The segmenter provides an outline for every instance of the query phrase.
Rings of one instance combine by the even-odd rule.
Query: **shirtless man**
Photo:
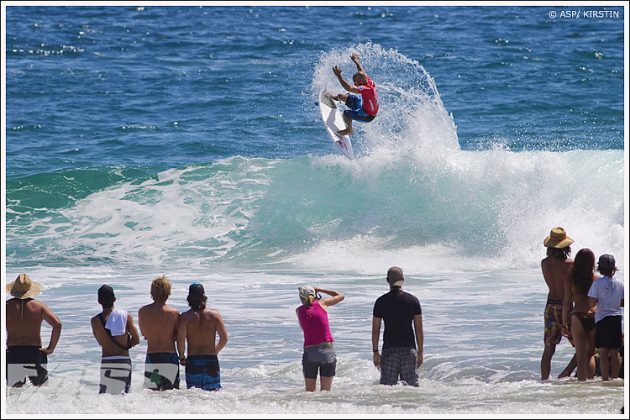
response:
[[[177,330],[179,311],[166,303],[171,293],[171,284],[167,276],[161,276],[153,280],[151,287],[151,295],[154,302],[141,308],[138,313],[140,332],[147,341],[147,352],[145,362],[145,387],[155,390],[179,389],[179,360],[176,350],[175,342],[177,337]]]
[[[228,337],[223,320],[219,312],[215,310],[206,309],[207,298],[203,286],[198,283],[194,283],[189,286],[189,293],[187,300],[191,309],[180,316],[178,327],[177,346],[181,364],[185,366],[187,388],[194,387],[213,391],[221,389],[219,360],[217,356],[227,343]],[[187,342],[187,356],[184,356]],[[217,334],[220,342],[216,343]]]
[[[55,314],[43,303],[33,299],[41,290],[41,284],[34,282],[25,274],[20,274],[15,281],[6,285],[6,292],[14,297],[6,301],[6,312],[7,348],[6,352],[7,374],[7,385],[13,387],[20,387],[26,383],[26,377],[35,386],[43,385],[48,380],[47,363],[47,355],[53,353],[60,337],[62,324]],[[44,320],[53,328],[49,344],[46,348],[42,348],[41,331],[41,325]]]
[[[99,393],[119,394],[129,392],[131,381],[132,366],[128,350],[139,343],[139,336],[131,315],[126,311],[114,308],[115,297],[113,288],[107,285],[102,285],[98,290],[98,302],[102,307],[102,312],[91,319],[91,323],[93,334],[102,349],[101,370],[101,378]]]
[[[562,227],[554,227],[544,241],[544,245],[547,249],[547,257],[541,261],[542,274],[549,290],[544,315],[544,351],[541,360],[541,380],[548,380],[551,369],[551,360],[555,352],[556,346],[562,340],[562,310],[564,298],[564,292],[565,280],[574,261],[569,257],[571,253],[570,245],[574,242],[566,233]]]

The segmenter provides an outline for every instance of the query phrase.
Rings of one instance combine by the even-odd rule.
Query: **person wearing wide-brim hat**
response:
[[[33,385],[40,386],[48,380],[47,365],[47,355],[53,353],[60,337],[62,325],[57,316],[43,303],[33,298],[42,291],[42,285],[31,280],[27,274],[19,274],[16,280],[6,285],[6,292],[13,297],[6,302],[6,316],[7,344],[6,360],[7,364],[7,385],[15,387],[19,387],[25,384],[27,377]],[[44,320],[52,327],[51,337],[48,347],[42,348],[41,331],[41,325]]]
[[[551,361],[557,346],[560,342],[563,334],[562,311],[564,299],[564,282],[574,262],[570,257],[571,253],[571,244],[575,241],[568,236],[564,228],[560,227],[554,227],[542,242],[547,249],[546,256],[541,262],[541,268],[544,279],[548,287],[547,301],[544,313],[544,349],[540,366],[542,380],[548,380],[551,370]],[[575,355],[568,365],[558,377],[568,376],[576,368],[577,360]]]

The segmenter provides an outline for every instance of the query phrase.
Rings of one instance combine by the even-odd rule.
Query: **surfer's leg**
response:
[[[363,111],[362,106],[362,99],[360,95],[348,94],[346,98],[345,104],[349,109],[343,112],[343,119],[346,125],[346,128],[337,132],[339,136],[350,135],[353,131],[352,124],[352,120],[364,121],[368,122],[372,120],[374,117],[368,115]]]
[[[344,111],[343,115],[343,119],[346,125],[346,128],[337,132],[338,135],[342,136],[351,134],[353,130],[352,127],[352,120],[349,116],[345,115],[350,111]]]
[[[331,99],[342,102],[345,104],[347,100],[348,96],[347,94],[343,94],[341,93],[333,97],[331,94]]]

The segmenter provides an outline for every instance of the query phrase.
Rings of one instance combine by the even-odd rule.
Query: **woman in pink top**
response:
[[[315,391],[317,379],[318,369],[320,374],[320,390],[330,391],[336,368],[336,356],[333,346],[333,338],[329,326],[327,308],[340,302],[344,299],[344,295],[336,292],[310,286],[298,287],[301,306],[295,309],[299,322],[304,334],[304,351],[302,361],[306,391]],[[332,296],[322,299],[317,295],[319,291]]]

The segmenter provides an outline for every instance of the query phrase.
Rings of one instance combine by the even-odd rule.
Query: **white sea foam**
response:
[[[209,165],[170,170],[142,183],[124,182],[85,197],[71,207],[57,210],[55,217],[33,218],[29,226],[7,226],[9,244],[18,239],[42,264],[52,260],[66,265],[105,264],[154,267],[202,267],[212,264],[253,267],[286,261],[312,268],[322,267],[334,261],[337,267],[360,273],[379,271],[379,262],[398,255],[418,257],[415,265],[448,270],[453,263],[472,270],[489,264],[506,268],[532,268],[540,262],[542,241],[552,227],[562,225],[575,240],[574,248],[590,247],[596,254],[609,253],[616,255],[623,269],[624,240],[623,201],[616,199],[623,194],[623,151],[579,151],[563,152],[457,151],[431,156],[421,153],[386,150],[350,162],[338,156],[275,160],[232,158]]]

